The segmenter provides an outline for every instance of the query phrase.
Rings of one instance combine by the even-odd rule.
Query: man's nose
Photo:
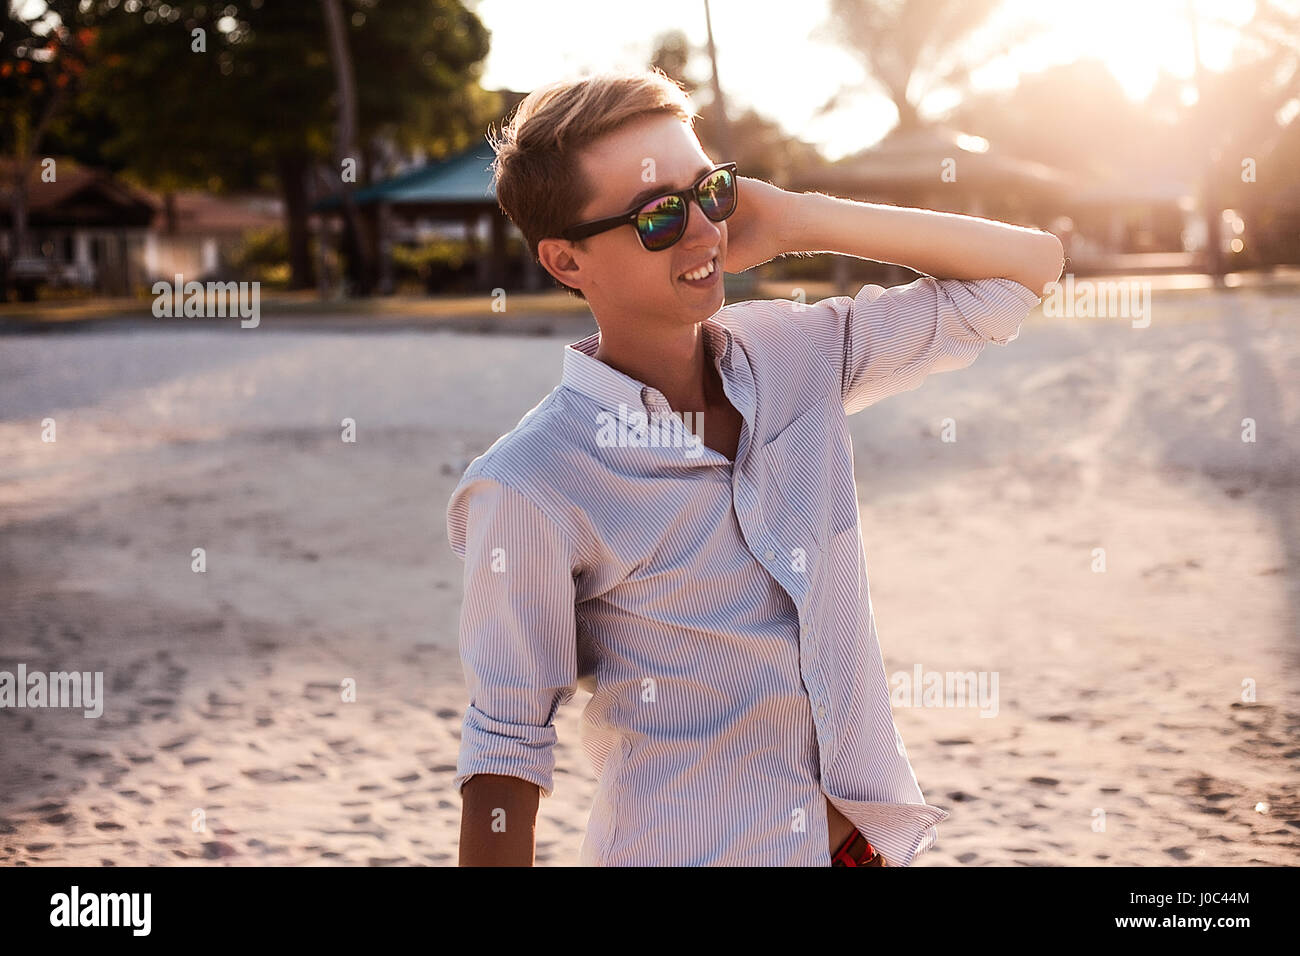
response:
[[[684,239],[708,245],[716,245],[721,237],[721,231],[719,225],[708,218],[704,213],[698,202],[692,201],[688,205],[688,224]]]

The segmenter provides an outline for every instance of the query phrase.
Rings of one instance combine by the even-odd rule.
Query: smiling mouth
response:
[[[678,276],[679,280],[693,283],[702,284],[710,280],[716,271],[718,266],[718,260],[716,256],[703,267],[683,273]]]

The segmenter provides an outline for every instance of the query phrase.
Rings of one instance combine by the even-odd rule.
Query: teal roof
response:
[[[362,205],[383,202],[398,204],[471,204],[496,203],[496,198],[491,167],[495,154],[489,143],[485,140],[479,144],[452,156],[412,169],[354,192],[355,201]],[[339,206],[339,197],[331,194],[313,205],[314,211]]]

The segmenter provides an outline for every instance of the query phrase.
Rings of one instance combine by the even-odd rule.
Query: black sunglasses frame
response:
[[[679,241],[685,233],[689,217],[689,205],[693,198],[710,221],[721,222],[733,215],[738,207],[739,191],[737,163],[732,162],[717,165],[705,172],[694,184],[680,191],[665,193],[645,200],[626,213],[577,224],[564,229],[560,237],[570,241],[576,241],[627,224],[636,227],[638,216],[649,205],[671,197],[680,198],[687,208],[687,213],[677,234],[668,244],[656,249],[649,249],[640,229],[636,229],[637,237],[645,250],[653,252],[664,251]],[[699,188],[708,178],[723,170],[729,171],[733,181],[734,200],[728,213],[716,220],[705,211],[699,195]]]

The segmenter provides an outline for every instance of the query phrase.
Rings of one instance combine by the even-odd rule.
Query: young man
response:
[[[523,102],[495,145],[497,198],[550,275],[588,301],[600,331],[565,348],[562,383],[469,466],[447,506],[448,539],[466,564],[459,644],[469,692],[455,785],[462,794],[461,865],[532,865],[538,798],[552,795],[556,712],[581,686],[594,694],[583,712],[583,745],[600,780],[580,858],[584,865],[907,865],[934,842],[945,811],[925,803],[892,716],[868,586],[846,417],[935,373],[969,366],[988,343],[1007,344],[1063,266],[1061,243],[1048,233],[972,218],[790,192],[737,174],[703,153],[684,93],[661,73],[603,74],[538,90]],[[723,278],[787,253],[826,251],[906,265],[926,275],[903,287],[876,287],[810,304],[781,300],[724,304]]]

